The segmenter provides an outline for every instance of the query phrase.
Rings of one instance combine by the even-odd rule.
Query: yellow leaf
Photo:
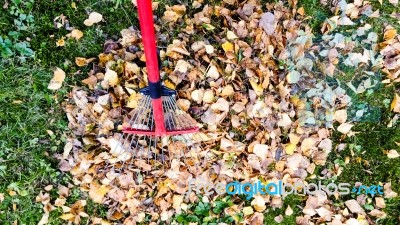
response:
[[[88,65],[89,63],[95,60],[95,58],[85,59],[87,58],[80,57],[76,57],[75,60],[76,65],[80,67]]]
[[[74,2],[71,3],[71,8],[76,9],[77,9],[76,3]]]
[[[251,78],[250,83],[257,96],[259,96],[263,95],[263,91],[264,91],[261,84],[257,84],[257,82],[254,82],[256,81],[252,79]]]
[[[139,102],[141,98],[141,94],[139,93],[134,92],[132,93],[131,94],[129,98],[128,97],[127,107],[132,108],[137,108]]]
[[[384,39],[387,40],[393,39],[397,34],[397,31],[394,29],[391,29],[387,30],[384,34]]]
[[[87,65],[86,60],[86,58],[80,57],[76,57],[75,60],[76,65],[78,65],[80,67],[85,66]]]
[[[304,16],[305,12],[304,8],[302,7],[300,7],[297,11],[297,13],[301,15],[302,16]]]
[[[71,214],[73,213],[67,213],[69,214],[64,214],[59,217],[60,218],[64,220],[73,221],[73,220],[75,216],[76,215]]]
[[[396,93],[394,98],[391,104],[391,110],[394,112],[400,112],[400,98],[398,94]]]
[[[102,203],[105,195],[111,188],[105,185],[98,187],[94,185],[92,185],[89,192],[89,195],[95,203]]]
[[[164,83],[164,85],[168,88],[175,90],[175,85],[169,80],[165,80]]]
[[[234,48],[233,44],[229,42],[226,42],[222,44],[222,47],[225,52],[233,51],[234,49]]]
[[[296,149],[296,144],[289,143],[289,145],[288,143],[285,147],[286,154],[291,155],[293,154],[295,149]]]
[[[61,37],[63,38],[58,39],[56,43],[56,46],[61,47],[63,47],[65,44],[65,37]]]

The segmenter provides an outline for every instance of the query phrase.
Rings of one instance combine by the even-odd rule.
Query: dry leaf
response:
[[[386,205],[384,199],[385,198],[380,197],[376,197],[375,200],[376,205],[378,208],[382,208],[381,209],[386,207]]]
[[[257,96],[262,96],[264,91],[264,90],[261,84],[258,84],[254,79],[250,79],[250,83],[253,89]]]
[[[390,159],[394,158],[398,158],[400,156],[398,152],[396,150],[392,149],[393,150],[389,150],[388,155],[387,153],[388,158],[392,158]]]
[[[337,130],[342,133],[345,134],[349,133],[351,129],[354,125],[347,123],[342,123],[341,125],[337,127]]]
[[[266,208],[265,200],[260,196],[255,196],[251,203],[251,204],[256,211],[259,212],[263,212]]]
[[[38,223],[37,225],[44,225],[48,223],[49,221],[49,213],[44,213],[41,219]]]
[[[96,58],[85,59],[87,58],[80,57],[76,57],[75,60],[76,65],[80,67],[88,65],[89,63],[94,61],[95,59]]]
[[[394,29],[390,29],[386,31],[385,31],[384,35],[384,39],[387,40],[393,39],[397,34],[397,31]]]
[[[67,213],[69,214],[64,214],[59,217],[60,218],[64,220],[70,221],[74,221],[73,220],[75,217],[76,216],[71,213]]]
[[[109,82],[107,83],[111,86],[115,86],[119,83],[119,79],[118,76],[116,72],[110,69],[109,68],[105,74],[104,79],[104,81]]]
[[[398,94],[396,93],[393,100],[391,104],[391,110],[394,112],[400,113],[400,98]]]
[[[233,40],[238,38],[238,35],[237,37],[235,33],[231,31],[227,31],[227,39],[229,40]]]
[[[250,206],[245,207],[243,208],[243,212],[244,216],[252,215],[254,212],[252,207]]]
[[[105,194],[109,193],[107,192],[112,188],[108,187],[110,186],[102,185],[99,187],[95,185],[91,185],[89,193],[89,195],[94,202],[97,203],[102,203],[104,198]]]
[[[65,37],[61,37],[63,38],[58,39],[56,43],[56,46],[61,47],[63,47],[65,44]]]
[[[213,65],[212,64],[207,72],[206,76],[214,79],[215,80],[219,78],[220,76],[220,75],[216,66]]]
[[[334,115],[334,120],[338,121],[340,123],[345,123],[347,119],[347,110],[337,110]]]
[[[67,36],[75,39],[78,40],[83,37],[83,32],[77,29],[73,29],[70,34],[67,35]]]
[[[289,205],[285,211],[285,215],[290,216],[293,214],[293,211],[291,207]]]
[[[226,42],[222,44],[222,47],[226,54],[228,52],[234,51],[234,47],[232,43],[228,42]]]
[[[57,67],[53,74],[53,77],[50,82],[48,86],[48,89],[52,90],[56,90],[60,88],[62,88],[61,87],[66,75],[65,76],[65,72],[61,69]]]
[[[364,210],[359,204],[356,200],[352,199],[347,201],[346,200],[345,204],[349,210],[353,213],[355,213],[365,215],[365,211]]]
[[[68,141],[64,147],[63,158],[63,159],[67,159],[67,158],[69,154],[72,149],[73,145],[72,142]]]
[[[209,89],[205,91],[203,97],[203,102],[208,103],[213,103],[214,101],[214,92],[211,90]]]
[[[92,12],[91,14],[90,12],[89,18],[84,21],[84,24],[87,26],[92,26],[92,25],[101,21],[103,17],[102,16],[102,15],[96,12]]]
[[[267,12],[268,13],[263,13],[259,22],[259,24],[264,30],[268,35],[272,35],[275,31],[277,24],[274,14]]]

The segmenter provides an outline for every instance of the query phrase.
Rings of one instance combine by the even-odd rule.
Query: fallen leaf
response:
[[[387,153],[388,158],[392,158],[390,159],[394,158],[398,158],[400,156],[398,152],[396,150],[392,149],[393,150],[389,150],[388,155]]]
[[[48,89],[52,90],[56,90],[60,88],[62,88],[61,87],[66,75],[65,76],[65,72],[61,69],[57,67],[53,74],[53,77],[50,82],[48,86]]]
[[[212,64],[207,72],[206,76],[214,79],[215,80],[219,78],[220,76],[220,75],[216,66],[213,65]]]
[[[291,207],[289,205],[285,211],[285,215],[290,216],[293,214],[293,211]]]
[[[67,158],[69,154],[72,149],[73,145],[72,142],[68,141],[64,147],[63,158],[63,159],[67,159]]]
[[[397,31],[394,29],[390,29],[386,31],[385,31],[384,35],[384,39],[387,40],[393,39],[397,34]]]
[[[44,225],[48,223],[49,221],[49,213],[44,213],[41,219],[38,223],[37,225]]]
[[[92,26],[92,25],[101,21],[103,17],[102,16],[102,15],[96,12],[92,12],[91,14],[90,12],[89,18],[84,21],[84,24],[87,26]]]
[[[347,110],[337,110],[334,114],[334,120],[335,120],[340,123],[345,123],[347,119]]]
[[[79,57],[75,57],[75,61],[76,65],[80,67],[85,66],[94,61],[95,59],[96,58],[85,59],[87,58]]]
[[[263,13],[259,22],[259,24],[264,30],[268,35],[272,35],[275,31],[277,24],[275,17],[275,15],[269,12],[265,13]]]
[[[266,208],[265,199],[260,196],[255,196],[251,203],[251,204],[256,211],[259,212],[263,212]]]
[[[345,204],[349,210],[353,213],[365,215],[365,211],[364,210],[355,199],[350,199],[352,200],[347,200],[345,203]]]
[[[89,195],[94,202],[99,204],[103,202],[104,197],[108,192],[111,188],[109,186],[103,185],[102,185],[99,187],[95,185],[91,185],[89,192]]]
[[[83,32],[77,29],[73,29],[70,34],[67,35],[67,36],[75,39],[78,40],[83,37]]]
[[[394,112],[400,113],[400,98],[398,94],[396,93],[393,100],[391,104],[391,110]]]
[[[289,72],[287,76],[286,77],[287,80],[289,84],[293,84],[297,83],[300,79],[300,73],[294,70],[290,72]]]
[[[341,125],[337,127],[337,130],[342,133],[345,134],[349,133],[349,132],[354,125],[347,123],[342,123]]]
[[[375,200],[376,205],[378,208],[382,208],[381,209],[386,207],[385,201],[383,197],[376,197]]]
[[[264,90],[261,84],[258,84],[254,79],[250,79],[250,81],[249,81],[253,89],[257,96],[262,96],[264,92]]]
[[[238,37],[235,33],[231,31],[227,31],[227,39],[229,40],[233,40],[238,38]]]
[[[250,206],[245,207],[243,208],[243,212],[244,216],[252,215],[254,212],[252,207]]]
[[[65,44],[65,37],[61,37],[63,38],[58,39],[56,43],[56,46],[61,47],[63,47]]]
[[[64,214],[59,217],[60,218],[64,220],[70,221],[74,221],[73,220],[75,217],[76,216],[71,213],[67,213],[69,214]]]
[[[108,69],[107,72],[106,72],[104,77],[104,81],[108,82],[108,84],[112,86],[116,86],[119,82],[119,80],[118,76],[116,72],[110,69]]]
[[[234,50],[234,48],[233,44],[229,42],[226,42],[222,44],[222,47],[225,52],[225,53],[230,52]]]
[[[203,102],[208,103],[213,103],[214,101],[214,92],[211,90],[209,89],[205,91],[203,97]]]

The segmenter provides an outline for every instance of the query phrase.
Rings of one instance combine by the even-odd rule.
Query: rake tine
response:
[[[174,109],[173,111],[173,107],[170,100],[172,98],[170,97],[169,97],[166,102],[167,105],[170,111],[173,113]],[[175,128],[176,126],[174,120],[175,117],[172,118],[172,122],[174,125]],[[186,158],[185,154],[183,154],[184,158],[185,158],[185,162],[187,161]],[[183,136],[181,135],[180,135],[181,137]],[[172,137],[171,138],[172,140]]]
[[[143,97],[138,106],[138,109],[140,110],[135,110],[134,116],[131,118],[129,122],[130,126],[134,126],[134,123],[135,125],[137,121],[140,122],[144,120],[142,119],[145,119],[145,113],[143,113],[149,106],[150,102],[150,98],[148,97]],[[125,149],[125,144],[128,140],[130,136],[133,136],[134,135],[128,134],[121,146],[123,150],[124,150],[122,154],[123,154],[130,151],[130,149]],[[126,160],[123,160],[123,162],[121,166],[121,170],[120,170],[121,172],[123,168]],[[129,145],[131,147],[134,140],[134,138],[132,137],[132,139]],[[114,170],[115,164],[117,163],[114,163],[111,170]],[[121,139],[122,139],[124,135],[121,135]],[[118,143],[121,143],[121,140],[119,140]],[[142,102],[144,102],[144,105],[142,105]],[[132,123],[133,120],[133,125]]]

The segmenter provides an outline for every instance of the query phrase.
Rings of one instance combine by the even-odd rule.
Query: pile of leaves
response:
[[[351,104],[351,99],[342,84],[332,85],[326,82],[326,77],[340,76],[340,64],[357,68],[361,66],[368,68],[360,77],[357,88],[350,82],[346,85],[359,93],[372,87],[378,82],[369,77],[383,67],[388,77],[387,83],[399,81],[399,36],[388,28],[384,42],[377,44],[376,34],[369,31],[368,24],[358,28],[352,39],[345,38],[336,28],[355,24],[351,20],[360,16],[373,17],[378,15],[367,2],[359,1],[349,4],[341,0],[336,9],[342,14],[329,19],[324,26],[322,41],[315,43],[313,32],[307,24],[308,19],[302,7],[298,8],[296,1],[262,4],[253,0],[237,5],[236,1],[225,0],[219,5],[206,5],[196,0],[190,6],[182,5],[167,6],[163,16],[155,20],[162,65],[161,75],[164,85],[177,90],[178,105],[193,116],[202,127],[201,132],[204,142],[190,145],[186,154],[187,158],[194,157],[206,163],[201,167],[186,163],[180,158],[175,158],[167,168],[154,163],[138,165],[133,158],[126,164],[113,150],[113,143],[120,137],[127,114],[137,107],[140,100],[139,89],[147,85],[147,77],[141,36],[137,26],[122,30],[120,40],[108,40],[104,45],[104,52],[95,59],[76,58],[78,66],[94,65],[80,87],[74,87],[63,104],[72,132],[62,154],[56,156],[60,161],[60,170],[72,173],[74,185],[85,191],[95,203],[103,203],[109,207],[108,219],[114,221],[123,220],[127,225],[145,221],[166,221],[170,224],[175,214],[190,213],[188,205],[200,200],[194,191],[187,197],[188,179],[195,178],[214,183],[228,183],[232,181],[254,182],[260,180],[267,183],[281,180],[288,183],[300,182],[307,183],[306,178],[314,176],[316,166],[325,165],[329,153],[334,150],[330,137],[334,129],[348,136],[355,135],[351,130],[353,125],[348,118],[347,109]],[[369,218],[356,200],[346,201],[346,208],[334,207],[326,192],[320,191],[314,196],[308,196],[303,212],[296,220],[298,224],[330,221],[334,224],[367,224]],[[263,225],[264,213],[267,207],[279,208],[283,206],[282,196],[254,196],[250,206],[235,204],[227,206],[222,212],[237,222],[242,219],[237,214],[244,212],[243,223]],[[58,68],[52,81],[54,90],[61,85],[66,75]],[[75,223],[80,213],[70,214],[67,207],[63,218]],[[390,184],[385,184],[385,197],[397,196],[390,188]],[[213,195],[200,199],[211,204],[220,196]],[[339,176],[342,170],[339,164],[328,174]],[[385,217],[385,213],[376,209],[370,216]],[[392,103],[392,110],[399,112],[399,98],[396,94],[397,103]],[[241,202],[239,196],[233,196],[235,202]],[[210,218],[216,218],[220,215],[211,213]],[[287,208],[287,216],[294,212]],[[377,51],[381,47],[379,57]]]

